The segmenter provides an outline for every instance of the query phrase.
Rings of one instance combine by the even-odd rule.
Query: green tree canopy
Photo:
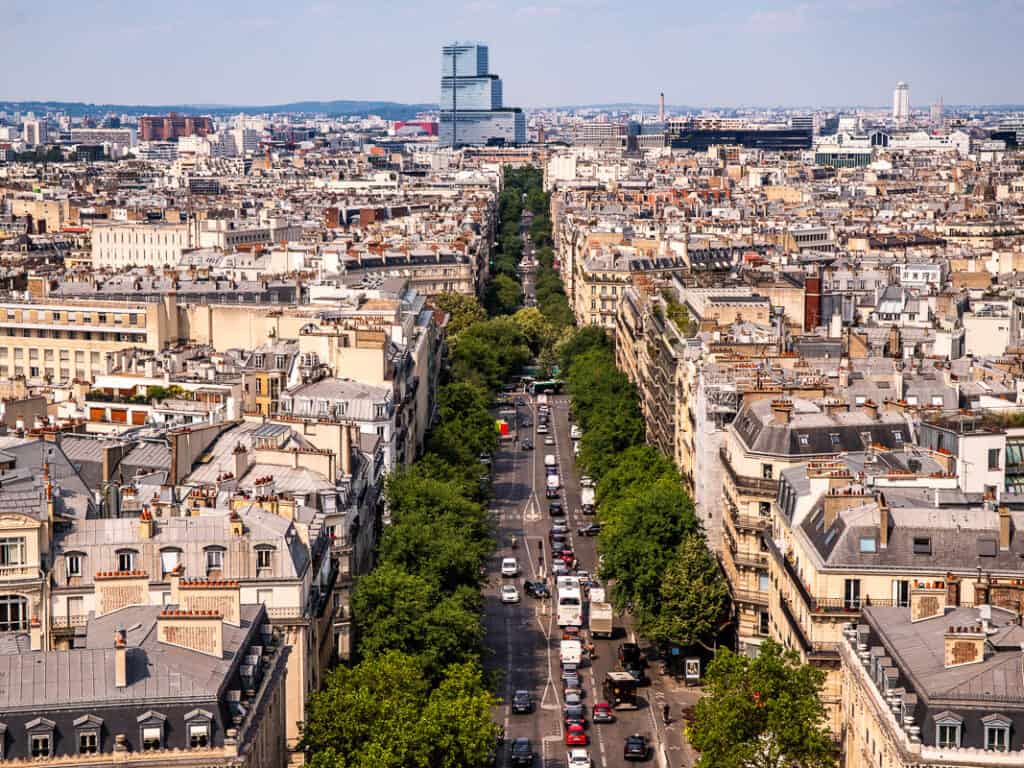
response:
[[[519,310],[511,317],[524,336],[532,352],[536,355],[544,348],[553,343],[554,330],[539,309],[535,307],[527,307]]]
[[[522,333],[511,318],[502,317],[475,324],[461,334],[458,345],[452,353],[452,378],[456,381],[476,384],[494,393],[511,374],[521,369],[530,360],[530,350]]]
[[[516,280],[505,274],[498,274],[493,277],[488,286],[486,294],[486,304],[491,315],[508,315],[513,313],[520,305],[522,301],[522,287]]]
[[[447,331],[450,339],[456,336],[472,324],[486,319],[486,313],[475,296],[455,293],[445,293],[438,296],[433,300],[437,307],[449,315]]]
[[[657,600],[652,603],[651,611],[641,616],[641,630],[646,637],[662,645],[692,646],[699,644],[712,651],[710,644],[719,631],[723,622],[728,617],[729,591],[718,563],[702,536],[690,533],[685,538],[662,576]]]
[[[827,726],[824,707],[819,698],[825,674],[813,666],[800,663],[798,655],[769,640],[761,644],[759,656],[754,659],[721,648],[709,666],[704,681],[706,694],[696,705],[695,720],[688,729],[689,740],[701,753],[697,768],[830,768],[835,765],[833,741]]]

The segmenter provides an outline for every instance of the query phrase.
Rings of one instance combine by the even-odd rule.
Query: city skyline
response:
[[[503,73],[506,101],[527,107],[654,102],[663,90],[670,105],[745,106],[886,105],[897,80],[914,83],[912,108],[921,109],[942,96],[946,104],[1006,104],[1024,101],[1005,56],[1024,27],[1022,0],[924,3],[920,0],[850,0],[846,2],[743,2],[715,10],[695,3],[651,2],[635,5],[579,0],[502,4],[481,0],[426,7],[402,2],[384,11],[365,3],[314,2],[286,12],[266,0],[245,4],[229,2],[214,8],[194,2],[183,2],[173,18],[118,0],[83,8],[59,0],[33,5],[16,0],[9,9],[12,38],[0,54],[0,99],[135,104],[253,105],[336,99],[432,103],[437,99],[435,67],[438,46],[451,38],[479,40],[492,48],[492,68]],[[388,31],[385,39],[365,32],[372,26]],[[23,66],[35,61],[28,77]],[[167,77],[170,62],[177,76]]]

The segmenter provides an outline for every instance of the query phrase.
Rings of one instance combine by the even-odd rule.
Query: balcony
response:
[[[772,479],[755,478],[737,474],[732,466],[729,454],[726,448],[722,447],[720,451],[720,458],[726,473],[733,485],[739,493],[746,495],[762,496],[774,498],[778,491],[778,480]]]
[[[38,566],[34,565],[10,565],[6,566],[0,566],[0,579],[6,580],[29,579],[35,579],[40,578],[40,570]]]
[[[746,515],[740,513],[738,507],[728,494],[723,494],[726,508],[729,517],[735,528],[747,531],[756,532],[764,531],[770,528],[771,522],[769,517]]]
[[[766,553],[754,553],[740,550],[728,528],[723,528],[723,534],[726,541],[732,563],[737,566],[761,569],[767,568],[768,564],[768,558]]]
[[[69,616],[57,616],[51,618],[51,628],[57,630],[72,629],[78,627],[86,627],[88,619],[88,614],[73,614]]]
[[[768,603],[768,593],[764,592],[740,589],[731,589],[733,602],[753,605],[759,607],[767,607]]]
[[[803,628],[791,608],[786,598],[780,596],[779,604],[782,612],[786,618],[801,649],[809,660],[823,662],[839,662],[839,642],[813,642],[807,637]]]

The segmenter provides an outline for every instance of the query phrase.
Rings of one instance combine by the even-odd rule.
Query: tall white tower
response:
[[[893,119],[898,124],[904,124],[908,121],[910,116],[909,87],[907,83],[901,81],[897,83],[893,96]]]

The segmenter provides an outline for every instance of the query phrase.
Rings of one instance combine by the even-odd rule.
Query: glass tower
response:
[[[440,108],[440,140],[453,145],[500,143],[525,143],[525,119],[520,110],[503,108],[502,82],[499,76],[489,72],[489,54],[487,45],[469,42],[455,42],[442,47],[442,62]]]

